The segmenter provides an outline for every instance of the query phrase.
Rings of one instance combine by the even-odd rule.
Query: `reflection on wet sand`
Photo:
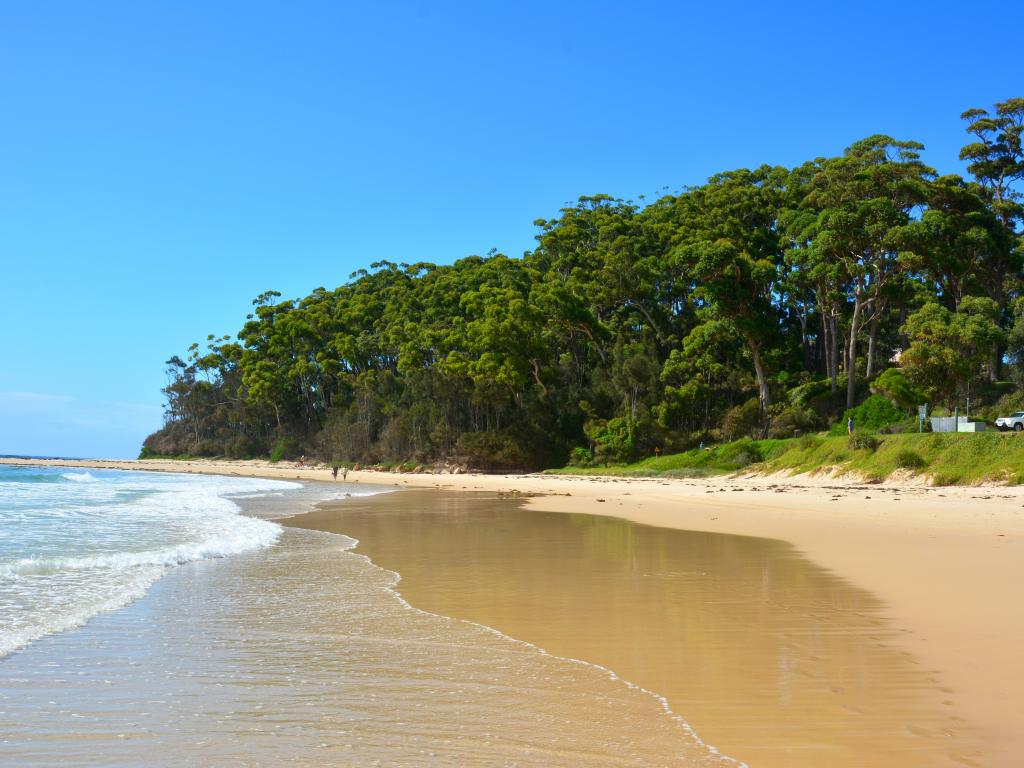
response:
[[[409,609],[392,591],[395,575],[346,550],[355,542],[332,534],[288,529],[274,547],[216,561],[201,561],[173,569],[146,597],[126,609],[98,617],[79,630],[51,636],[0,661],[0,766],[347,766],[428,766],[609,768],[677,765],[686,768],[718,768],[737,765],[706,747],[654,697],[609,676],[605,670],[543,655],[536,648],[473,625]]]
[[[882,617],[878,600],[806,560],[785,543],[762,539],[647,527],[614,518],[524,511],[514,501],[474,495],[411,491],[363,500],[352,499],[291,520],[288,524],[343,532],[361,541],[357,551],[403,576],[397,589],[415,607],[484,624],[562,656],[581,659],[610,668],[628,680],[666,696],[673,710],[686,718],[704,740],[754,766],[924,766],[985,764],[984,756],[955,712],[951,691],[899,647],[897,631]]]

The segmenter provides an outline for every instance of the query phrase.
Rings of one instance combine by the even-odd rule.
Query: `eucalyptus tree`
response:
[[[810,183],[805,202],[815,213],[814,222],[800,231],[808,243],[810,272],[824,272],[844,286],[849,308],[847,347],[845,357],[847,377],[847,407],[854,406],[859,336],[866,322],[870,325],[869,347],[873,352],[877,323],[870,322],[884,311],[885,289],[907,266],[900,253],[901,228],[910,223],[912,212],[925,201],[927,180],[935,173],[920,160],[922,145],[876,134],[850,146],[842,156],[821,161]]]
[[[911,342],[901,358],[901,364],[913,382],[924,389],[931,397],[952,409],[957,398],[980,372],[984,364],[991,359],[991,351],[1005,339],[998,322],[999,307],[993,300],[984,297],[966,296],[955,313],[935,302],[930,302],[909,317],[902,329]]]
[[[780,167],[762,166],[754,170],[742,169],[713,176],[706,185],[692,189],[679,196],[673,205],[677,228],[674,247],[669,256],[670,264],[692,275],[697,286],[695,300],[708,306],[713,317],[731,322],[748,353],[755,374],[762,417],[766,417],[771,398],[768,373],[765,363],[767,349],[778,341],[779,317],[773,301],[780,276],[782,249],[777,225],[789,172]]]
[[[977,139],[961,149],[959,158],[968,162],[968,170],[986,190],[992,202],[993,208],[1006,228],[1014,231],[1024,215],[1022,192],[1015,186],[1024,181],[1024,147],[1021,142],[1024,129],[1024,98],[1018,97],[995,103],[994,114],[985,109],[971,108],[960,115],[968,123],[966,130]]]
[[[910,222],[903,230],[902,243],[909,252],[907,262],[913,270],[928,280],[948,308],[955,311],[966,295],[986,295],[1002,305],[1020,270],[1019,254],[1015,254],[1012,235],[1002,224],[995,210],[989,205],[983,188],[956,175],[938,177],[926,187],[927,206],[918,220]]]

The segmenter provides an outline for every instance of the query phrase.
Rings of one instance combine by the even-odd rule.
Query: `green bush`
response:
[[[537,453],[522,437],[511,430],[504,430],[500,432],[465,432],[459,438],[456,445],[457,453],[465,457],[471,466],[488,471],[516,470],[515,471],[536,469]]]
[[[718,449],[717,462],[722,466],[734,469],[741,469],[751,464],[760,462],[765,459],[757,442],[748,438],[723,445]]]
[[[622,417],[617,417],[608,420],[596,419],[588,421],[584,426],[585,433],[595,446],[594,454],[597,459],[606,463],[611,462],[625,462],[635,458],[635,436],[632,421]]]
[[[822,440],[816,435],[803,435],[799,441],[799,446],[802,451],[812,451],[818,448],[822,444]]]
[[[722,424],[721,433],[724,440],[736,440],[740,438],[749,438],[760,432],[761,416],[758,398],[752,398],[742,405],[731,408],[726,414]]]
[[[844,412],[842,419],[833,426],[831,432],[836,435],[845,432],[848,420],[853,417],[855,429],[862,429],[870,431],[877,431],[888,425],[900,422],[906,419],[905,413],[894,406],[884,395],[872,395],[866,399],[859,405]]]
[[[794,406],[789,406],[780,410],[772,416],[770,424],[769,437],[774,438],[786,438],[793,437],[797,430],[803,431],[815,427],[816,415],[813,409]]]
[[[848,447],[853,450],[867,450],[874,452],[878,447],[880,443],[877,437],[873,435],[864,433],[855,433],[849,436]]]
[[[280,438],[275,444],[271,450],[269,457],[270,463],[276,463],[285,458],[286,448],[286,441]]]
[[[871,384],[870,389],[873,394],[883,396],[901,408],[908,409],[925,402],[925,397],[922,392],[911,384],[903,372],[895,368],[889,368],[882,372]]]
[[[928,462],[915,451],[909,449],[905,449],[898,452],[896,456],[896,467],[903,469],[920,469],[926,467]]]
[[[593,459],[593,454],[589,449],[581,447],[576,447],[571,450],[569,463],[574,466],[583,467],[589,466]]]
[[[919,431],[919,424],[917,416],[915,416],[901,421],[888,424],[878,430],[881,434],[897,434],[914,433]],[[924,425],[925,431],[930,431],[927,420]]]

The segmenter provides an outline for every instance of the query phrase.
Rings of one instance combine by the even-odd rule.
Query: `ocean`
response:
[[[0,657],[46,635],[76,627],[99,613],[120,608],[139,597],[170,568],[198,560],[223,557],[274,544],[282,529],[274,522],[243,516],[231,497],[300,488],[299,484],[272,480],[98,470],[78,471],[47,467],[0,466]]]
[[[401,576],[354,551],[359,542],[344,534],[282,526],[274,520],[307,510],[318,499],[346,503],[387,490],[340,483],[302,484],[259,479],[135,472],[0,467],[0,684],[0,764],[26,766],[207,766],[735,766],[740,764],[704,742],[664,698],[618,677],[610,668],[554,655],[488,626],[422,610],[406,601],[398,590]],[[401,508],[403,494],[395,492],[391,506]],[[412,529],[397,529],[394,535],[414,538]]]

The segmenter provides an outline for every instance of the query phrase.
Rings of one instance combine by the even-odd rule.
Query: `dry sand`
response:
[[[431,475],[350,472],[347,480],[385,485],[470,490],[521,495],[529,506],[539,510],[611,515],[655,526],[753,536],[788,541],[812,561],[879,597],[885,614],[902,632],[899,640],[927,670],[934,670],[955,701],[957,711],[981,736],[990,754],[978,764],[1000,766],[1024,763],[1024,654],[1018,646],[1024,636],[1024,603],[1016,594],[1024,579],[1024,490],[1002,487],[931,488],[910,484],[857,485],[832,479],[761,477],[696,480],[585,478],[566,476]],[[330,470],[257,462],[86,461],[53,463],[72,466],[246,475],[308,480],[331,480]]]

